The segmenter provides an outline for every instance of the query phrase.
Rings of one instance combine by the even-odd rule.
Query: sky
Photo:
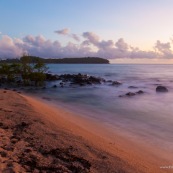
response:
[[[0,59],[11,58],[17,58],[25,54],[49,58],[80,57],[95,56],[109,59],[112,63],[160,63],[173,64],[173,58],[173,4],[173,0],[27,0],[0,0]]]

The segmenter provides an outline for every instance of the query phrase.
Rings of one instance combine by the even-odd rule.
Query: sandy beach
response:
[[[38,172],[52,172],[65,173],[63,172],[71,173],[75,172],[82,173],[88,172],[99,173],[137,173],[141,172],[146,173],[153,173],[170,172],[172,169],[160,169],[160,166],[167,165],[166,161],[156,157],[141,147],[133,143],[127,139],[123,139],[120,135],[114,136],[114,142],[105,138],[104,129],[99,129],[99,126],[79,118],[72,113],[66,110],[56,108],[32,97],[14,91],[4,90],[0,90],[0,172],[4,173],[11,172],[9,173]]]

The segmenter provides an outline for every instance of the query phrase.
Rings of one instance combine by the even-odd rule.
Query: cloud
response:
[[[72,34],[70,35],[74,40],[79,42],[80,40],[79,36],[76,35],[76,34]]]
[[[127,43],[125,42],[123,38],[120,38],[115,44],[115,45],[119,50],[123,51],[127,51],[129,47]]]
[[[92,32],[85,32],[84,31],[83,36],[86,40],[83,41],[82,44],[87,46],[88,45],[93,45],[98,49],[95,53],[96,56],[102,57],[110,59],[114,59],[131,58],[153,58],[157,56],[158,57],[157,53],[156,53],[153,51],[144,51],[137,49],[139,48],[134,48],[126,43],[123,38],[118,39],[117,42],[113,43],[115,42],[113,40],[109,40],[105,41],[106,40],[100,40],[99,36]]]
[[[66,46],[62,46],[60,42],[58,41],[52,41],[48,39],[41,35],[38,36],[28,35],[21,39],[17,38],[13,39],[8,36],[3,36],[3,37],[0,41],[0,57],[1,59],[8,58],[13,58],[20,57],[24,54],[22,53],[27,53],[30,55],[38,56],[46,58],[53,58],[72,57],[83,57],[87,56],[94,55],[90,48],[79,44],[75,44],[71,42],[69,42]]]
[[[155,48],[156,51],[166,57],[168,57],[171,58],[169,57],[173,58],[173,53],[171,49],[171,43],[170,42],[164,43],[160,42],[162,41],[157,40],[157,41],[154,48]]]
[[[152,50],[148,51],[144,51],[136,47],[129,45],[123,38],[119,38],[117,41],[111,40],[103,40],[96,34],[92,32],[85,32],[82,34],[83,38],[82,40],[78,35],[70,33],[66,31],[67,35],[68,36],[74,39],[74,41],[68,42],[65,46],[61,45],[60,40],[53,41],[49,39],[47,39],[42,35],[35,36],[31,35],[27,35],[22,38],[12,38],[7,35],[2,35],[0,39],[0,58],[14,58],[22,56],[23,53],[27,53],[31,55],[38,56],[46,58],[55,58],[72,57],[76,57],[95,56],[110,59],[156,59],[154,58],[161,59],[166,59],[173,58],[173,53],[171,49],[172,42],[162,43],[159,39],[155,44]]]
[[[70,31],[68,28],[63,28],[65,29],[55,31],[55,33],[62,35],[68,35]]]
[[[27,43],[31,44],[32,45],[39,46],[45,43],[46,39],[45,40],[44,36],[40,35],[35,37],[31,35],[27,35],[29,36],[24,37],[23,40],[24,41]]]
[[[1,40],[0,41],[0,57],[3,58],[11,58],[20,56],[22,52],[23,51],[21,47],[19,47],[16,41],[15,41],[7,35],[3,35]]]
[[[60,35],[68,36],[74,40],[78,42],[80,41],[80,37],[77,35],[73,33],[70,33],[70,30],[67,28],[63,28],[65,29],[55,31],[55,33],[59,34]]]
[[[99,36],[92,32],[84,32],[83,35],[84,39],[85,38],[91,43],[96,46],[98,45],[100,37],[99,39]]]

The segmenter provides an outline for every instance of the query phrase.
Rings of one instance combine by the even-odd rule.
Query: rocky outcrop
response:
[[[67,74],[61,75],[59,76],[62,81],[65,82],[70,82],[71,85],[79,85],[81,86],[95,84],[101,84],[101,83],[106,81],[104,79],[99,77],[91,76],[84,74],[78,73],[80,74]]]
[[[131,89],[135,89],[139,87],[134,86],[130,86],[127,88]]]
[[[145,92],[141,90],[140,90],[135,93],[137,94],[143,94]]]
[[[57,88],[57,85],[53,85],[52,88]]]
[[[162,85],[156,87],[156,92],[168,92],[168,89],[164,86],[160,86]]]
[[[86,86],[84,85],[100,84],[106,82],[105,79],[99,77],[91,76],[84,74],[79,73],[77,74],[64,74],[57,76],[59,75],[46,74],[47,76],[47,81],[54,81],[59,80],[61,81],[60,84],[61,87],[64,87],[65,84],[66,86],[66,84],[71,86],[73,85]]]
[[[123,97],[128,96],[129,97],[134,96],[139,94],[143,94],[145,92],[141,90],[140,90],[136,92],[129,92],[124,95],[119,95],[119,97]]]
[[[53,74],[46,73],[46,79],[47,81],[51,81],[60,80],[59,76],[57,75],[51,75]]]
[[[136,95],[136,94],[132,92],[129,92],[124,95],[128,96],[132,96]]]
[[[114,86],[118,86],[122,84],[121,82],[117,81],[113,81],[112,84]]]

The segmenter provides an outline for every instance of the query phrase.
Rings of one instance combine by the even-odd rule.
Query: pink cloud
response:
[[[82,34],[83,38],[81,42],[79,35],[72,34],[68,32],[68,36],[74,37],[75,43],[69,42],[64,46],[62,46],[59,40],[54,41],[47,39],[41,35],[38,36],[28,35],[21,39],[17,38],[12,38],[7,35],[2,35],[0,42],[0,58],[14,58],[22,56],[23,52],[28,53],[31,55],[49,58],[77,57],[91,56],[95,56],[100,57],[111,59],[120,59],[124,58],[137,59],[141,58],[141,59],[145,58],[152,59],[157,58],[161,59],[165,58],[173,58],[173,54],[171,48],[171,42],[164,43],[157,41],[155,45],[153,50],[148,51],[144,51],[137,48],[130,46],[122,37],[116,41],[110,40],[101,40],[99,36],[92,32],[85,32]],[[93,49],[93,45],[95,48],[97,49]],[[77,40],[77,45],[76,43]]]
[[[65,28],[61,30],[56,30],[55,33],[62,35],[68,35],[70,31],[68,28]]]
[[[84,32],[83,35],[83,37],[87,39],[88,41],[97,46],[98,42],[99,44],[99,38],[100,40],[99,36],[92,32]]]
[[[80,40],[79,36],[76,35],[76,34],[72,34],[70,35],[74,40],[79,42]]]
[[[17,42],[16,44],[15,41],[13,39],[6,35],[3,35],[1,40],[0,41],[0,57],[3,58],[9,58],[16,57],[20,56],[22,52],[22,48],[18,46]]]

